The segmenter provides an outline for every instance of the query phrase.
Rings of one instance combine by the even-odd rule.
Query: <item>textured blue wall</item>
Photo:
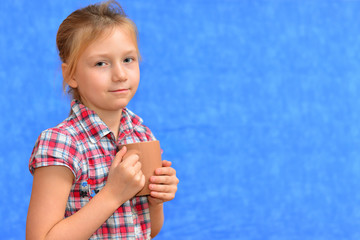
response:
[[[140,47],[143,57],[140,88],[129,107],[141,116],[161,142],[165,158],[173,162],[180,180],[179,189],[175,200],[166,204],[166,222],[158,239],[360,239],[360,20],[360,1],[352,0],[307,1],[299,0],[290,1],[272,0],[263,1],[243,0],[133,1],[120,1],[128,14],[137,24],[140,34]],[[57,124],[67,116],[69,109],[69,99],[62,94],[60,65],[55,46],[55,35],[60,22],[75,9],[93,2],[80,0],[34,1],[3,1],[0,7],[0,135],[0,165],[0,232],[4,239],[24,239],[27,209],[31,191],[32,178],[27,168],[28,161],[34,142],[41,131]]]

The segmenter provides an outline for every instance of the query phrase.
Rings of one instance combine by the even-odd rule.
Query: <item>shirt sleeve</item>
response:
[[[31,156],[29,162],[29,169],[32,175],[35,169],[40,167],[51,166],[64,166],[70,169],[74,175],[76,180],[80,175],[80,164],[78,156],[78,153],[75,142],[69,134],[63,133],[58,129],[49,129],[42,132],[36,142]]]

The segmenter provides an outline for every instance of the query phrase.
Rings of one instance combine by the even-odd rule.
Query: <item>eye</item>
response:
[[[134,58],[130,58],[132,57],[128,58],[125,58],[124,61],[126,63],[130,63],[134,61]]]
[[[104,62],[98,62],[94,65],[97,66],[101,67],[106,65],[106,63]]]

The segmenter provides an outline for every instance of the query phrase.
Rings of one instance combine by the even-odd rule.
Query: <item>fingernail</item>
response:
[[[121,149],[118,145],[117,148],[117,152],[126,150],[126,146],[122,146]]]

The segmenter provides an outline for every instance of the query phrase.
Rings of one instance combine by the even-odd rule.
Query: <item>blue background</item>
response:
[[[140,33],[140,50],[143,56],[140,87],[129,108],[142,117],[161,142],[165,158],[172,161],[180,181],[176,198],[165,206],[166,221],[158,239],[360,239],[360,56],[360,1],[306,0],[283,1],[279,0],[256,1],[252,0],[125,1],[120,2],[129,16],[136,22]],[[37,1],[14,0],[1,2],[0,11],[0,136],[0,232],[3,239],[24,239],[27,210],[31,192],[32,178],[27,166],[33,146],[40,132],[61,122],[69,113],[69,99],[61,90],[61,70],[55,44],[55,38],[58,26],[73,10],[94,2],[77,0]]]

